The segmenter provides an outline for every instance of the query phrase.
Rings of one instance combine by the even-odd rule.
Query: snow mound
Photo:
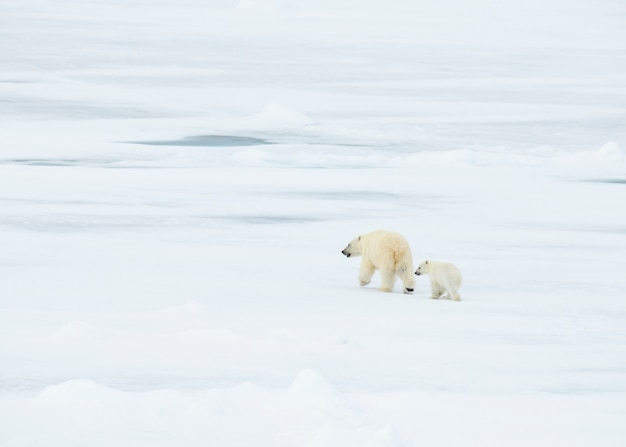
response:
[[[595,176],[602,176],[606,177],[615,176],[623,176],[626,169],[626,155],[623,149],[615,142],[607,142],[599,148],[570,154],[566,153],[559,153],[550,161],[555,165],[562,166],[566,168],[568,174],[588,177]]]
[[[623,172],[626,167],[626,153],[616,142],[609,142],[598,148],[576,151],[571,151],[542,146],[523,152],[518,151],[505,147],[483,151],[467,149],[434,151],[422,151],[397,155],[381,162],[388,166],[396,168],[409,167],[426,171],[432,171],[443,167],[464,170],[474,167],[516,167],[541,169],[547,173],[560,175],[579,176],[604,175]]]
[[[598,157],[605,158],[611,160],[622,162],[626,161],[626,157],[624,151],[617,143],[613,142],[608,142],[601,147],[597,152]]]
[[[290,388],[290,394],[293,396],[308,396],[312,395],[319,396],[334,396],[337,394],[333,387],[326,381],[322,375],[315,371],[307,369],[302,371],[301,371],[293,383]]]
[[[312,124],[312,120],[305,115],[280,104],[270,103],[263,108],[260,112],[252,116],[248,119],[249,125],[259,128],[268,129],[279,129],[300,128]]]
[[[125,393],[121,391],[101,385],[89,380],[78,379],[74,379],[59,384],[46,387],[41,391],[37,397],[37,403],[45,405],[54,405],[75,404],[94,402],[100,403],[105,402],[115,401],[124,397]]]

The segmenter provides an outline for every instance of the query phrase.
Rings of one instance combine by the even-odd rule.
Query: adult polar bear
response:
[[[381,284],[380,291],[391,292],[397,275],[403,281],[404,293],[410,294],[414,292],[415,279],[413,273],[413,263],[411,251],[407,239],[398,233],[382,230],[378,230],[357,237],[350,242],[342,252],[346,257],[361,256],[362,260],[359,273],[359,279],[361,287],[369,284],[375,270],[380,270],[381,278]]]

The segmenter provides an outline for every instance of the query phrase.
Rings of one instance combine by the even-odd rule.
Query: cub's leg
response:
[[[457,290],[453,288],[449,288],[451,289],[448,289],[448,293],[451,299],[455,301],[460,301],[461,299],[459,294]]]
[[[445,292],[443,288],[440,287],[440,285],[434,282],[431,282],[431,298],[434,299],[439,299],[443,294]]]

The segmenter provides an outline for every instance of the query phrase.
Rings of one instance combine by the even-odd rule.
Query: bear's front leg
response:
[[[375,271],[374,265],[370,262],[363,258],[361,264],[359,274],[359,278],[360,286],[365,286],[370,283],[372,277]]]
[[[431,298],[434,299],[438,299],[443,295],[444,291],[437,283],[433,282],[431,282]]]

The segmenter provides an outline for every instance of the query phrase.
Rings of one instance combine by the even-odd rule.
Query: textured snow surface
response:
[[[133,446],[403,447],[416,446],[622,446],[626,444],[626,112],[626,10],[620,1],[368,1],[222,0],[210,1],[23,0],[0,2],[0,446]],[[453,262],[463,271],[462,302],[430,299],[428,277],[417,277],[414,295],[378,292],[379,275],[366,288],[358,286],[359,261],[339,253],[354,236],[381,228],[403,233],[410,242],[416,267],[425,258]]]

